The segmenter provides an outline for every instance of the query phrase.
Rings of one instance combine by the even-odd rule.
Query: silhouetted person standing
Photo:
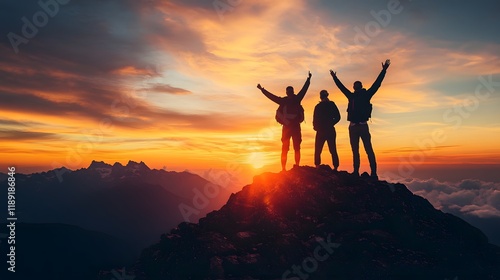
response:
[[[349,91],[341,82],[337,77],[336,72],[330,69],[330,73],[336,85],[348,99],[348,121],[350,121],[349,132],[350,142],[353,154],[353,164],[354,170],[352,174],[359,175],[360,160],[359,147],[359,139],[361,138],[362,141],[369,160],[371,171],[371,176],[377,178],[377,167],[376,160],[371,141],[371,137],[367,122],[371,116],[372,106],[369,102],[381,85],[386,73],[386,71],[390,64],[390,60],[388,58],[382,65],[382,70],[373,84],[367,91],[359,80],[353,83],[354,92]]]
[[[300,103],[304,97],[309,87],[312,74],[309,72],[308,77],[304,85],[297,95],[294,94],[294,89],[291,85],[286,88],[286,97],[280,97],[271,93],[258,84],[257,88],[261,90],[264,95],[274,102],[280,105],[277,112],[276,118],[282,125],[282,147],[281,160],[282,170],[285,171],[286,167],[287,156],[290,144],[290,138],[292,138],[295,155],[295,166],[298,166],[300,162],[300,145],[302,141],[300,124],[304,119],[304,114],[303,109]]]
[[[329,94],[326,90],[319,91],[321,101],[315,106],[313,118],[313,127],[316,132],[315,143],[314,161],[317,168],[321,163],[321,154],[325,141],[327,142],[332,157],[332,161],[335,171],[338,171],[339,161],[336,146],[336,131],[334,126],[340,121],[341,117],[338,108],[334,102],[328,99]]]

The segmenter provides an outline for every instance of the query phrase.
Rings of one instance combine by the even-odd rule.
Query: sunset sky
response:
[[[307,120],[302,125],[302,165],[313,165],[314,132],[312,128],[312,112],[319,99],[319,91],[326,88],[339,107],[343,119],[336,127],[341,170],[352,171],[352,160],[347,131],[346,99],[335,86],[328,71],[332,68],[348,88],[358,79],[368,88],[381,70],[381,62],[390,57],[392,62],[382,86],[372,100],[374,107],[370,128],[380,172],[408,178],[420,169],[447,168],[451,165],[464,166],[490,166],[490,170],[500,170],[500,35],[500,3],[496,1],[340,1],[186,0],[164,1],[146,0],[64,1],[55,8],[55,0],[43,0],[52,15],[44,17],[43,8],[37,1],[2,1],[0,8],[0,165],[4,174],[12,164],[22,173],[48,170],[63,166],[73,170],[88,166],[92,160],[126,163],[130,160],[143,161],[151,168],[174,170],[226,170],[230,175],[247,176],[267,171],[280,171],[279,163],[281,127],[274,119],[276,106],[255,87],[259,83],[274,94],[285,96],[285,87],[292,84],[298,92],[310,70],[313,74],[309,90],[303,102]],[[362,171],[368,171],[366,155],[362,152]],[[326,146],[323,153],[323,163],[331,164]]]

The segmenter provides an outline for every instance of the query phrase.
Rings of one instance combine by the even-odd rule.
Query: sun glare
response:
[[[253,168],[258,169],[262,168],[266,163],[265,162],[265,157],[264,153],[260,152],[251,152],[253,153],[249,154],[247,161]]]

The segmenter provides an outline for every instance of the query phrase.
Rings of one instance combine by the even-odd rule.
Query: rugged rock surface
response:
[[[500,279],[500,248],[490,244],[484,234],[459,218],[435,209],[427,200],[411,193],[404,185],[375,180],[367,176],[355,177],[345,172],[334,172],[327,168],[298,167],[283,173],[265,173],[254,178],[254,182],[231,196],[225,206],[201,219],[198,224],[182,223],[168,234],[162,235],[160,242],[144,250],[134,270],[137,279],[372,279]]]

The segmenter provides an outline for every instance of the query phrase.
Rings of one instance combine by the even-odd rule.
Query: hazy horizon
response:
[[[403,164],[388,166],[381,166],[380,173],[380,180],[385,180],[391,183],[402,183],[417,194],[427,199],[437,208],[446,212],[453,212],[458,210],[457,214],[478,218],[500,218],[500,210],[498,206],[500,199],[500,175],[496,172],[500,167],[499,165],[441,165],[437,166],[427,165],[422,166]],[[151,166],[144,162],[150,169],[180,172],[187,172],[198,175],[207,180],[222,187],[229,192],[235,193],[240,191],[243,187],[252,183],[254,176],[264,173],[279,173],[279,164],[259,168],[245,169],[236,164],[228,165],[226,169],[209,168],[203,169],[196,169],[184,168],[176,169],[166,165],[161,167]],[[139,163],[141,160],[130,160],[120,163],[125,166],[130,161]],[[370,169],[364,164],[360,172],[366,172]],[[343,169],[341,165],[340,171],[351,172],[350,168]],[[17,173],[30,174],[17,169]],[[65,172],[56,172],[56,175],[63,175]],[[105,162],[107,164],[112,165],[116,162]],[[312,166],[312,164],[302,164],[306,166]],[[84,168],[90,167],[90,162]],[[51,170],[42,170],[46,172]]]
[[[469,179],[476,179],[488,182],[500,182],[500,164],[450,164],[446,165],[440,164],[410,164],[405,160],[395,164],[385,164],[379,165],[381,179],[395,182],[399,180],[410,179],[434,179],[442,181],[453,182]],[[253,176],[266,172],[280,172],[280,166],[278,162],[257,168],[244,166],[236,162],[226,164],[226,168],[216,168],[212,166],[207,166],[203,168],[193,168],[189,166],[178,166],[167,161],[162,165],[151,165],[146,161],[138,159],[131,159],[123,161],[112,161],[100,159],[94,159],[78,168],[70,168],[64,165],[52,167],[40,166],[29,166],[17,167],[17,173],[28,174],[45,172],[53,170],[57,168],[64,167],[74,171],[80,168],[86,168],[90,165],[92,161],[103,162],[112,165],[117,162],[125,166],[129,161],[138,162],[144,162],[150,169],[154,169],[179,172],[187,171],[205,178],[208,172],[215,171],[237,177],[239,182],[245,185],[250,183]],[[343,171],[352,172],[352,160],[347,163],[342,163],[339,170]],[[328,154],[326,150],[322,155],[323,164],[332,165]],[[369,167],[367,162],[362,162],[361,167],[361,172],[369,172]],[[313,161],[300,163],[304,166],[313,166]],[[361,159],[365,159],[363,154]]]

